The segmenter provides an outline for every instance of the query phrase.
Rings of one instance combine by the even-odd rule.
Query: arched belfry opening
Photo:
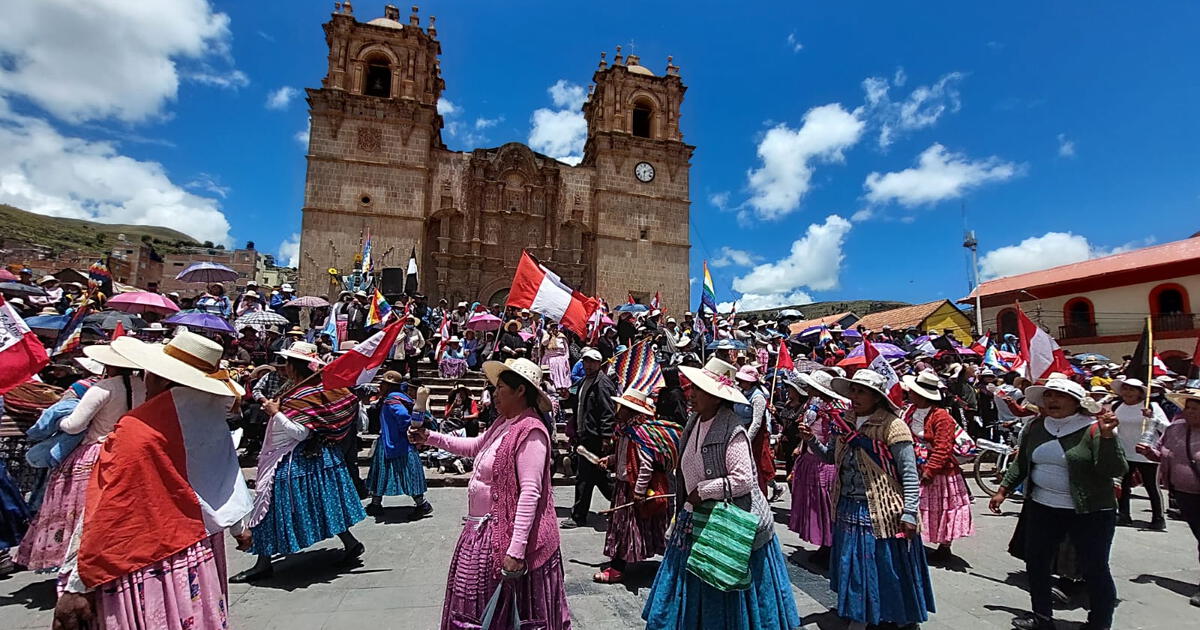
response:
[[[365,95],[384,98],[390,98],[391,94],[392,72],[389,59],[382,54],[375,54],[367,57],[363,92]]]

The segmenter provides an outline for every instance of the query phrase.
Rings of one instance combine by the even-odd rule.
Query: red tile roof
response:
[[[967,302],[974,299],[977,293],[982,297],[1028,290],[1036,294],[1036,288],[1111,274],[1189,261],[1200,261],[1200,236],[1187,239],[1037,271],[1000,278],[982,283],[978,288],[959,302]]]
[[[862,326],[870,330],[878,332],[886,325],[893,329],[906,329],[914,326],[919,327],[925,320],[949,300],[944,299],[931,302],[898,308],[866,315],[856,323],[855,327]]]
[[[854,316],[853,312],[844,312],[842,313],[832,314],[824,317],[803,321],[795,322],[789,325],[789,331],[793,334],[797,334],[810,327],[823,325],[830,326],[849,316]]]

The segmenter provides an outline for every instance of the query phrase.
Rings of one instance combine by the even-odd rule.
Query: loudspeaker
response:
[[[404,287],[407,273],[405,268],[401,267],[383,268],[380,273],[380,290],[384,297],[390,301],[397,299],[404,293]]]

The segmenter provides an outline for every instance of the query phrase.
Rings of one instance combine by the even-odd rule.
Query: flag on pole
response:
[[[891,364],[883,357],[869,340],[864,337],[863,345],[864,357],[867,363],[867,367],[883,376],[885,380],[884,387],[889,399],[897,405],[903,408],[904,398],[900,379]]]
[[[330,338],[333,352],[336,352],[340,350],[340,342],[338,336],[336,321],[336,316],[331,310],[328,316],[327,316],[325,325],[322,330],[322,334],[326,335]]]
[[[597,300],[567,286],[559,276],[544,266],[526,251],[523,250],[507,300],[506,305],[527,309],[559,322],[563,326],[581,336],[586,335],[587,321],[598,306]]]
[[[994,345],[989,345],[984,352],[982,361],[984,365],[1006,371],[1010,369],[1009,364],[1004,361],[999,355],[998,351]]]
[[[83,320],[91,311],[91,298],[93,294],[90,292],[81,297],[81,302],[74,309],[65,327],[60,332],[55,344],[50,353],[52,357],[69,352],[78,348],[81,344],[82,326]]]
[[[780,339],[776,365],[776,369],[785,369],[789,370],[794,369],[794,363],[790,355],[786,339]]]
[[[829,343],[833,342],[833,337],[831,331],[825,326],[821,326],[818,334],[817,347],[822,347]]]
[[[1058,344],[1046,331],[1029,319],[1017,303],[1018,331],[1020,348],[1019,355],[1024,362],[1024,376],[1035,381],[1044,380],[1052,371],[1067,374],[1073,373],[1073,368]]]
[[[715,291],[711,275],[707,265],[707,261],[703,261],[703,282],[701,298],[701,305],[699,310],[702,314],[705,308],[709,309],[709,312],[715,314],[717,311],[717,306],[715,298]]]
[[[656,291],[656,292],[650,303],[650,308],[653,310],[661,310],[661,301],[660,292]]]
[[[392,348],[403,327],[403,321],[394,321],[344,354],[336,358],[324,367],[321,373],[322,383],[325,389],[334,389],[351,387],[370,382],[389,355]]]
[[[378,289],[376,289],[370,304],[366,320],[366,326],[379,325],[386,321],[391,314],[392,309]]]
[[[1150,318],[1146,318],[1141,335],[1130,360],[1124,372],[1124,376],[1141,380],[1145,380],[1151,368],[1153,350],[1152,347]]]
[[[980,355],[984,355],[990,346],[990,337],[991,331],[990,330],[971,344],[970,348]]]
[[[623,391],[631,387],[643,391],[652,393],[666,385],[660,367],[655,359],[652,347],[648,339],[635,344],[617,357],[615,367],[619,390]]]
[[[110,338],[110,341],[117,339],[126,335],[126,331],[124,327],[122,322],[118,321]]]
[[[408,263],[404,289],[404,293],[408,295],[412,295],[418,292],[418,269],[414,246],[410,254],[410,258]]]
[[[18,313],[0,295],[0,395],[4,394],[36,374],[49,363],[49,358],[43,345]]]
[[[373,271],[372,245],[369,227],[366,232],[366,236],[363,243],[362,258],[361,267],[362,271],[369,274]]]

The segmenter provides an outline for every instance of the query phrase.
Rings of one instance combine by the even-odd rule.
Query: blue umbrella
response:
[[[164,320],[163,324],[183,325],[189,328],[200,328],[230,334],[236,333],[232,325],[225,319],[217,315],[196,310],[189,310],[179,312]]]
[[[706,347],[706,349],[713,350],[744,350],[748,349],[748,345],[741,341],[732,339],[720,339],[709,343]]]
[[[1097,353],[1091,352],[1093,353],[1082,353],[1073,355],[1072,360],[1079,363],[1095,362],[1110,363],[1111,361],[1107,356]]]
[[[68,315],[61,314],[59,315],[44,315],[31,317],[25,320],[26,324],[32,329],[51,331],[58,331],[62,330],[70,319]]]
[[[239,277],[239,273],[226,266],[210,262],[199,262],[191,265],[177,275],[175,279],[186,282],[220,283],[235,280]]]
[[[624,304],[614,309],[619,312],[633,312],[631,313],[646,312],[650,310],[646,305],[634,303],[636,304]]]

